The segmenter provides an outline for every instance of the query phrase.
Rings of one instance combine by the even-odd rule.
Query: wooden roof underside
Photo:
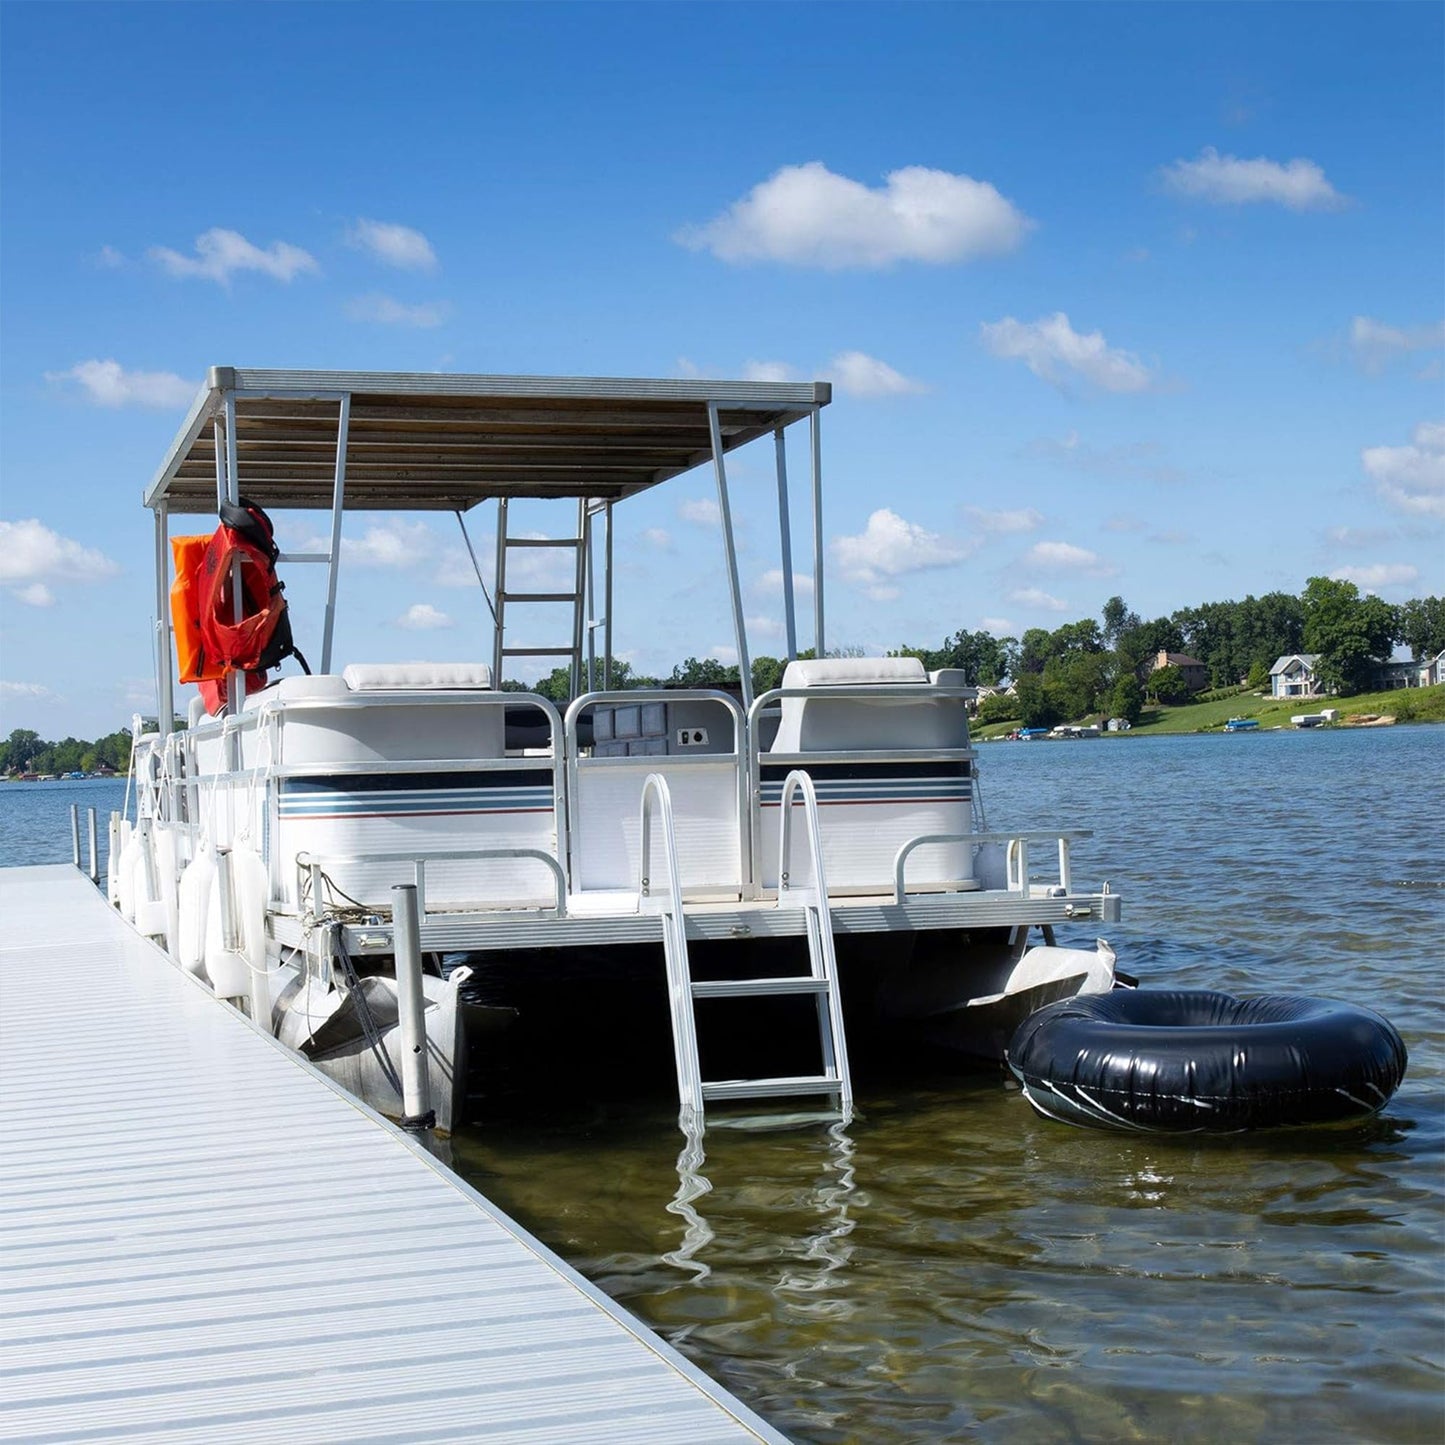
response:
[[[217,492],[214,417],[223,414],[227,389],[235,391],[238,491],[266,509],[332,507],[341,392],[351,397],[344,475],[347,510],[463,510],[494,497],[580,497],[619,500],[711,461],[708,402],[717,402],[724,452],[798,420],[830,400],[827,385],[554,380],[521,378],[367,377],[363,374],[214,372],[145,497],[148,506],[163,500],[174,513],[215,513]],[[289,383],[272,379],[293,375],[305,379]]]

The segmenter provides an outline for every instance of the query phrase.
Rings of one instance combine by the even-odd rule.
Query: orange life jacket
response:
[[[200,572],[200,632],[204,654],[223,665],[223,671],[263,671],[263,657],[285,611],[285,600],[270,557],[232,527],[220,525],[205,549]],[[238,621],[234,587],[235,563],[239,563],[241,603]]]
[[[203,559],[211,537],[206,535],[171,538],[175,578],[170,590],[170,602],[180,682],[185,683],[220,678],[225,674],[225,664],[206,654],[201,632],[200,576]]]
[[[262,510],[241,498],[240,505],[222,504],[222,523],[211,536],[172,539],[177,575],[171,594],[181,681],[197,681],[207,710],[214,715],[225,707],[228,690],[225,678],[237,670],[245,674],[247,695],[266,685],[266,671],[287,656],[295,656],[305,672],[310,669],[293,642],[283,588],[274,568],[278,553],[269,519]],[[235,584],[239,573],[241,613],[238,620]]]

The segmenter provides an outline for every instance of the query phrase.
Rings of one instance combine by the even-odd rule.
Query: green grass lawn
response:
[[[1445,685],[1422,689],[1405,689],[1357,695],[1351,697],[1278,700],[1244,691],[1221,699],[1175,707],[1147,706],[1129,735],[1190,733],[1221,729],[1230,717],[1256,718],[1261,729],[1291,726],[1292,715],[1336,708],[1342,719],[1353,714],[1394,715],[1399,722],[1445,722]],[[974,730],[975,739],[982,740],[1005,735],[1019,723],[994,724]]]

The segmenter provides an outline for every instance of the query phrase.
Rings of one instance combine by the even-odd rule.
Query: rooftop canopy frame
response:
[[[829,384],[694,380],[264,370],[218,367],[212,370],[143,497],[156,516],[158,700],[162,719],[172,718],[172,641],[166,619],[167,533],[170,515],[215,514],[220,501],[242,496],[268,510],[323,510],[331,512],[330,545],[326,553],[283,554],[282,562],[324,562],[329,569],[320,666],[331,670],[342,516],[345,510],[466,512],[481,502],[526,498],[577,498],[591,513],[607,509],[604,617],[588,624],[604,634],[604,666],[612,658],[610,508],[614,504],[711,461],[714,471],[745,707],[753,695],[724,455],[771,432],[775,439],[785,616],[789,659],[797,652],[784,430],[795,422],[810,420],[815,642],[818,656],[824,652],[820,410],[832,400]]]

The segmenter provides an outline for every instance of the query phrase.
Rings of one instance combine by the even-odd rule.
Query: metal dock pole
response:
[[[79,870],[81,859],[79,825],[79,807],[78,803],[71,803],[70,809],[73,861],[74,866]]]
[[[97,816],[95,807],[90,807],[88,811],[89,876],[92,882],[98,885],[99,881],[97,835]]]
[[[424,1015],[425,1002],[423,988],[417,889],[415,884],[393,885],[393,929],[401,1046],[400,1072],[403,1089],[403,1116],[399,1122],[404,1129],[420,1132],[435,1127],[435,1114],[430,1105],[428,1055]]]

